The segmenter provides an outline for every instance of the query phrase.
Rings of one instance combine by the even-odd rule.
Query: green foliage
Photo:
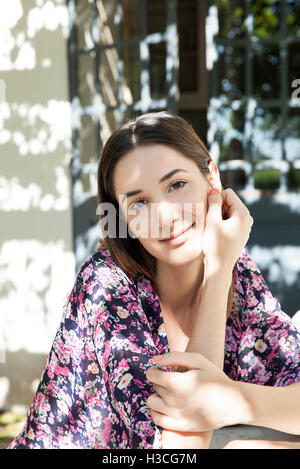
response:
[[[274,190],[279,188],[280,184],[280,171],[276,169],[265,169],[263,170],[258,170],[254,171],[253,175],[254,179],[254,184],[256,189],[265,190]]]
[[[293,13],[291,13],[287,15],[287,24],[291,25],[295,24],[296,19],[296,15]]]
[[[253,16],[254,20],[253,25],[253,34],[262,38],[270,38],[275,32],[279,32],[280,10],[280,6],[276,0],[254,0],[250,2],[250,12]],[[230,27],[228,22],[226,31],[223,31],[227,36],[229,32],[228,27],[233,30],[238,26],[243,31],[247,30],[245,22],[246,18],[244,9],[241,2],[231,2],[228,0],[216,0],[215,4],[219,10],[219,16],[230,15],[232,19]],[[294,11],[288,12],[286,17],[287,25],[291,26],[296,25],[298,19]]]
[[[300,169],[296,169],[292,167],[291,167],[288,175],[289,185],[291,189],[300,189]]]

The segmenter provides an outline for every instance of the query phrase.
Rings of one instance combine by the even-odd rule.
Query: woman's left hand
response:
[[[161,366],[175,366],[184,367],[188,371],[180,372],[176,371],[172,372],[160,370],[154,367],[149,368],[147,372],[147,379],[153,383],[155,392],[147,400],[147,405],[151,408],[151,412],[154,423],[166,429],[182,432],[205,432],[226,426],[250,421],[251,412],[236,382],[232,380],[216,366],[199,353],[171,352],[164,355],[157,363]]]

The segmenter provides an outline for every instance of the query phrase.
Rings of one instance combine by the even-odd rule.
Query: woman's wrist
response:
[[[208,449],[210,444],[211,439],[213,432],[211,431],[198,433],[194,432],[179,432],[166,429],[163,429],[162,434],[162,445],[161,449],[176,449],[180,448],[183,449]]]
[[[203,282],[204,284],[212,282],[214,282],[214,284],[224,285],[225,290],[226,289],[230,287],[232,280],[232,274],[233,268],[230,268],[226,266],[216,265],[218,264],[211,264],[205,263]]]
[[[198,313],[195,319],[191,336],[185,352],[200,353],[217,366],[222,369],[224,360],[224,355],[226,319],[226,311],[229,291],[232,281],[232,273],[225,270],[220,270],[204,274],[202,293]]]
[[[251,393],[249,393],[249,384],[241,381],[230,380],[232,388],[233,389],[235,398],[234,399],[235,403],[232,415],[232,421],[227,424],[230,425],[235,425],[239,424],[248,425],[255,425],[254,421],[255,419],[255,411],[253,403],[250,397]]]

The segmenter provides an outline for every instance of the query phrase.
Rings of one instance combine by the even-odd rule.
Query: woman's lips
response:
[[[181,241],[184,237],[183,235],[191,228],[195,225],[193,223],[192,225],[187,228],[187,229],[173,237],[159,240],[165,243],[172,244],[176,244]]]

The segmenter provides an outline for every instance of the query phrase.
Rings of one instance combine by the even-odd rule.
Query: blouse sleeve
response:
[[[149,409],[146,405],[146,398],[154,392],[152,385],[145,377],[148,367],[154,364],[152,358],[157,352],[154,345],[149,324],[138,297],[136,286],[117,266],[107,264],[99,256],[90,258],[81,268],[78,274],[72,291],[63,309],[63,316],[54,340],[36,393],[28,413],[27,420],[21,434],[12,441],[9,448],[28,448],[32,449],[51,448],[160,448],[162,429],[154,424]]]
[[[300,381],[300,332],[292,322],[290,317],[282,311],[279,301],[273,297],[260,271],[245,249],[236,266],[235,274],[239,280],[236,285],[240,292],[240,333],[238,342],[237,365],[237,375],[234,379],[261,384],[275,386],[283,386]]]

